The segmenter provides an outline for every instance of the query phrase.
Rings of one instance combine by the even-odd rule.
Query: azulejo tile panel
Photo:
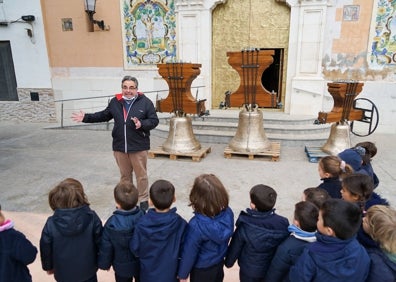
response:
[[[176,21],[174,0],[121,0],[122,14],[122,22],[124,49],[124,67],[127,69],[133,68],[137,65],[150,65],[175,61],[176,57]]]
[[[396,0],[389,1],[383,0],[378,0],[376,9],[377,9],[375,21],[375,29],[371,44],[371,52],[370,61],[371,65],[375,65],[384,66],[389,64],[394,65],[396,64]]]

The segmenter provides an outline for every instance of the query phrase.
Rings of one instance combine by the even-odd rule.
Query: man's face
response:
[[[137,89],[136,85],[134,81],[127,80],[122,83],[122,93],[125,97],[130,98],[135,97],[137,93]]]

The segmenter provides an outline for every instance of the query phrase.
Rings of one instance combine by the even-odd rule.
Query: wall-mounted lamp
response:
[[[34,33],[33,28],[33,23],[35,20],[35,16],[33,15],[24,15],[19,18],[19,19],[11,21],[0,21],[0,26],[6,27],[10,24],[19,23],[29,24],[30,26],[30,28],[25,28],[27,32],[27,34],[33,44],[35,43]]]
[[[85,8],[85,12],[88,14],[89,20],[91,24],[90,31],[94,31],[94,24],[95,24],[102,30],[103,30],[105,29],[105,25],[103,20],[101,20],[99,21],[94,19],[93,16],[95,13],[96,0],[84,0]]]

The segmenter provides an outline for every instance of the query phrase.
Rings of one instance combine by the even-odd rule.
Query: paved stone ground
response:
[[[23,232],[37,247],[41,231],[46,219],[52,212],[48,205],[48,191],[60,181],[67,177],[72,177],[81,181],[92,207],[104,221],[110,216],[114,208],[113,189],[119,179],[119,173],[111,151],[111,135],[109,131],[78,130],[68,130],[54,129],[55,124],[6,122],[2,121],[0,125],[0,174],[1,184],[0,189],[1,197],[0,202],[5,216],[14,220],[17,229]],[[195,177],[203,173],[214,173],[222,180],[230,195],[230,205],[235,214],[235,220],[240,211],[249,206],[248,192],[253,185],[261,183],[271,186],[279,193],[276,207],[278,213],[291,219],[295,202],[299,202],[303,190],[308,187],[317,186],[320,182],[316,163],[309,162],[302,146],[281,146],[281,156],[278,162],[272,162],[265,158],[250,160],[245,157],[224,158],[224,150],[227,144],[200,144],[204,147],[211,147],[211,152],[199,162],[193,162],[189,159],[171,160],[166,157],[149,158],[148,167],[150,184],[158,179],[167,179],[175,185],[177,200],[175,204],[180,214],[188,220],[192,215],[192,211],[188,204],[188,195]],[[363,141],[374,141],[378,148],[378,153],[373,162],[373,167],[380,180],[380,184],[376,191],[391,202],[394,207],[396,203],[396,196],[394,192],[396,180],[396,144],[396,135],[375,134],[364,138],[352,136],[352,144]],[[39,257],[30,267],[35,282],[54,281],[41,270]],[[238,267],[234,266],[231,270],[226,270],[226,282],[238,281]],[[112,272],[99,271],[100,281],[114,281]],[[159,146],[166,140],[152,136],[152,148]]]

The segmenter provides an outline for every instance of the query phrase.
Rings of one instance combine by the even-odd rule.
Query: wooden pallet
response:
[[[273,161],[279,161],[280,153],[280,143],[278,142],[271,142],[271,149],[267,151],[255,153],[251,152],[240,152],[234,151],[228,146],[225,148],[224,153],[224,157],[226,158],[230,158],[234,156],[247,156],[249,160],[253,160],[253,159],[262,157],[266,158],[270,157],[272,162]]]
[[[175,152],[168,152],[163,150],[162,146],[159,146],[159,147],[155,149],[149,150],[148,155],[149,158],[153,158],[161,156],[166,156],[170,158],[171,160],[175,160],[183,158],[187,159],[191,158],[193,162],[194,161],[199,162],[202,158],[206,157],[206,154],[211,152],[211,147],[202,148],[196,151],[192,152],[183,153]]]
[[[315,163],[319,162],[320,158],[327,156],[329,156],[330,155],[322,151],[321,147],[309,147],[305,146],[305,151],[307,155],[309,162],[314,163]]]

